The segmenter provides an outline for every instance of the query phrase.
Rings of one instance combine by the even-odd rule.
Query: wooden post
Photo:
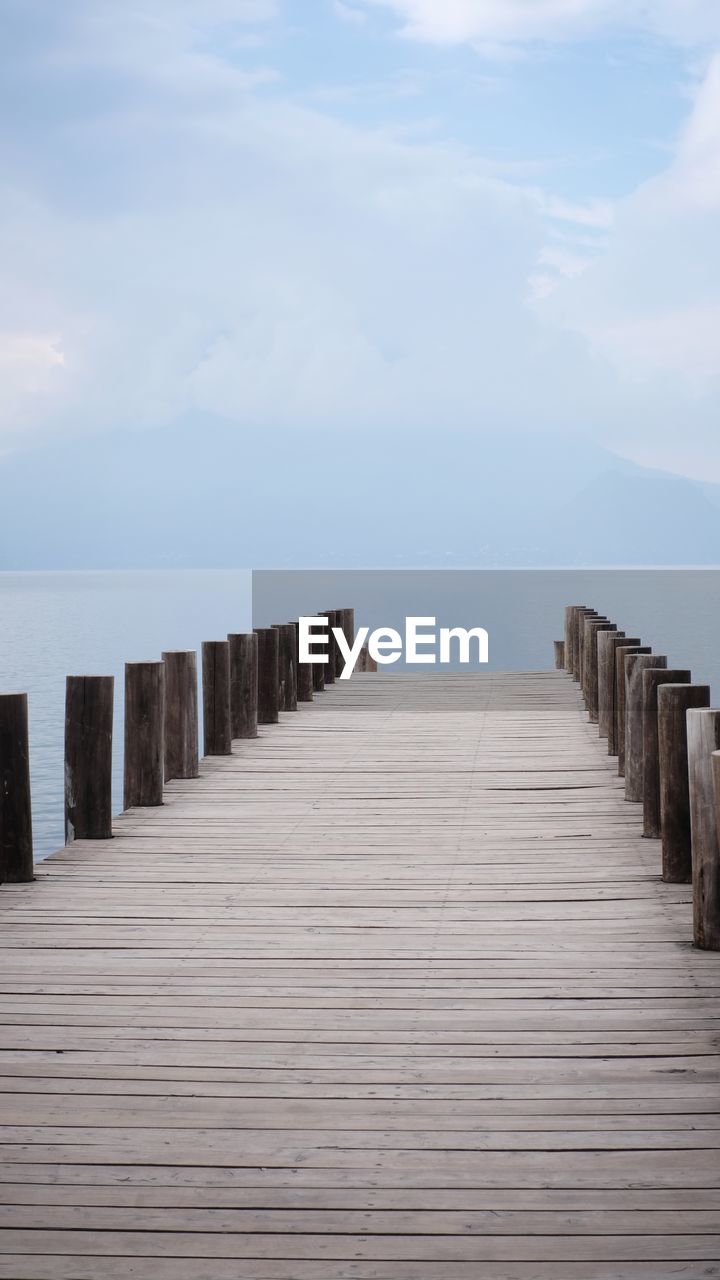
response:
[[[687,736],[687,711],[692,708],[707,708],[710,704],[710,687],[706,685],[669,683],[658,687],[658,724],[660,791],[660,821],[662,845],[662,879],[671,883],[690,883],[692,879],[692,848],[691,839]]]
[[[624,632],[619,631],[615,624],[610,622],[598,623],[595,629],[591,629],[590,645],[586,662],[586,701],[589,717],[591,723],[598,723],[599,716],[598,697],[598,638],[600,633],[609,632],[624,638]]]
[[[692,678],[690,670],[648,668],[642,672],[643,693],[643,837],[659,839],[661,835],[658,701],[658,686],[662,684],[689,684]]]
[[[312,663],[311,666],[313,688],[314,692],[322,692],[325,690],[327,667],[324,663]],[[317,617],[325,615],[314,615]]]
[[[294,621],[293,625],[295,634],[295,647],[297,690],[297,702],[313,702],[313,664],[305,662],[301,663],[299,659],[299,621]]]
[[[345,608],[339,611],[339,625],[342,627],[343,633],[348,645],[352,647],[355,637],[355,612],[354,608]]]
[[[258,724],[268,724],[277,723],[279,718],[279,632],[272,628],[254,629],[258,639]]]
[[[342,673],[344,662],[339,644],[333,637],[334,669],[335,678],[339,679]],[[335,618],[335,627],[344,631],[343,609],[334,610]]]
[[[720,950],[720,850],[714,780],[716,766],[712,754],[720,748],[720,709],[692,709],[687,712],[688,757],[693,881],[693,923],[694,943],[699,949]]]
[[[615,629],[614,625],[604,616],[594,614],[582,616],[582,628],[580,646],[580,686],[587,706],[587,695],[588,671],[591,646],[596,649],[595,630],[600,626],[610,630]]]
[[[703,935],[709,938],[712,949],[720,950],[720,910],[718,906],[720,899],[720,891],[718,887],[720,882],[720,868],[716,860],[714,874],[711,866],[709,870],[709,880],[715,884],[715,927],[708,921]],[[720,832],[720,751],[714,751],[711,756],[712,765],[716,832]]]
[[[623,631],[615,632],[600,632],[597,639],[598,651],[598,735],[609,740],[614,711],[615,689],[615,653],[618,646],[628,640]]]
[[[328,643],[327,647],[328,661],[324,665],[324,680],[326,686],[335,682],[335,656],[337,645],[332,632],[332,628],[337,625],[335,610],[327,610],[318,616],[327,617],[328,621]]]
[[[630,802],[639,803],[643,802],[643,686],[642,679],[643,671],[649,669],[667,669],[667,659],[665,655],[648,654],[633,654],[625,659],[626,681],[625,708],[625,799]]]
[[[236,739],[253,739],[257,737],[258,708],[258,638],[256,632],[228,634],[230,659],[231,738]]]
[[[596,610],[585,606],[579,606],[574,609],[573,615],[572,638],[572,651],[571,658],[573,679],[579,683],[582,675],[581,667],[583,634],[583,626],[585,618],[599,616]]]
[[[616,668],[615,679],[615,693],[611,733],[608,740],[608,754],[618,756],[618,775],[624,778],[625,768],[625,721],[626,687],[625,657],[630,654],[651,654],[651,646],[633,645],[624,643],[617,646],[615,653]]]
[[[112,745],[114,680],[113,676],[68,676],[66,683],[65,726],[65,837],[67,845],[76,839],[108,839],[112,837]]]
[[[231,754],[230,667],[230,649],[227,641],[203,641],[202,649],[204,756],[222,756]]]
[[[165,780],[198,778],[199,770],[197,656],[195,651],[167,651],[162,654],[165,672]]]
[[[584,606],[572,605],[566,605],[564,611],[564,631],[563,654],[564,661],[563,665],[568,672],[572,674],[572,644],[574,620],[578,609]],[[559,642],[555,641],[555,652],[556,668],[559,651]]]
[[[560,670],[566,670],[565,655],[565,640],[556,640],[553,642],[554,648],[554,655],[555,669]]]
[[[26,693],[0,694],[0,882],[15,883],[31,882],[34,878],[29,757],[28,702]]]
[[[157,806],[163,803],[164,763],[164,706],[165,694],[164,679],[165,669],[163,661],[125,663],[124,767],[124,808]]]
[[[279,639],[278,657],[279,709],[288,712],[297,710],[296,661],[296,645],[294,623],[272,624],[278,633]]]

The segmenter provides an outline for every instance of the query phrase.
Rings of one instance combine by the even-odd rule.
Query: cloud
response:
[[[401,22],[404,34],[414,39],[445,45],[467,43],[482,46],[485,50],[536,43],[582,40],[602,34],[637,32],[662,36],[682,44],[704,43],[720,38],[720,8],[715,0],[441,0],[363,0],[367,5],[392,10]]]

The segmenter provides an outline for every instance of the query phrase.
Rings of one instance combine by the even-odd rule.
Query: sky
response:
[[[160,429],[210,415],[242,432],[385,431],[395,434],[457,430],[489,439],[507,431],[563,435],[605,446],[636,463],[720,482],[720,5],[715,0],[83,0],[0,0],[0,458],[93,434]]]

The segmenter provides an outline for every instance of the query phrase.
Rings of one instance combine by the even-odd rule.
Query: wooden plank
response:
[[[5,885],[0,892],[0,1280],[166,1280],[344,1280],[649,1280],[719,1276],[720,960],[690,949],[692,897],[684,886],[660,884],[658,851],[641,838],[640,820],[565,674],[552,672],[470,676],[358,675],[234,745],[233,754],[201,761],[199,778],[172,781],[161,809],[129,812],[114,819],[112,842],[78,841],[39,866],[36,885]]]

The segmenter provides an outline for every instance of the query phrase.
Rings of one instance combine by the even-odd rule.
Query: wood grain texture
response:
[[[124,766],[124,808],[162,805],[163,801],[164,767],[165,761],[164,738],[165,703],[165,664],[161,661],[125,663]]]
[[[199,763],[197,655],[195,651],[165,651],[162,656],[165,667],[165,780],[197,778]]]
[[[29,756],[28,699],[25,693],[0,694],[0,882],[24,883],[34,879]]]
[[[66,844],[78,839],[109,839],[112,835],[112,757],[114,678],[110,676],[68,676],[66,682],[65,719],[65,833]]]
[[[656,847],[641,838],[641,821],[565,672],[506,675],[357,675],[235,745],[232,755],[203,759],[199,779],[169,782],[163,808],[123,813],[108,844],[79,841],[39,865],[36,885],[4,885],[0,891],[2,978],[0,982],[0,1276],[10,1280],[558,1280],[693,1280],[718,1275],[720,956],[690,948],[692,909],[689,887],[659,882]]]

